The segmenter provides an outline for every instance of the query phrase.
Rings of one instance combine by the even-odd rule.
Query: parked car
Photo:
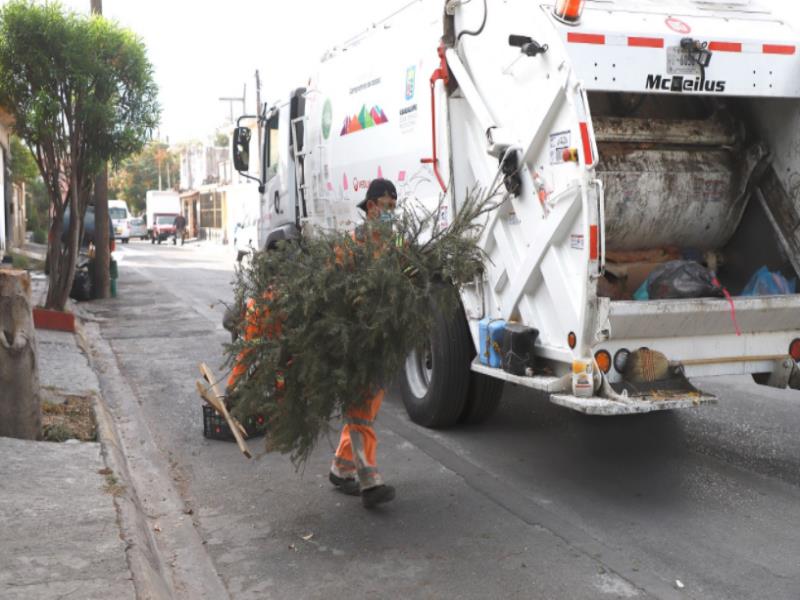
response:
[[[148,239],[147,229],[145,221],[142,217],[134,217],[129,219],[128,223],[130,231],[130,238],[138,238],[144,240]]]
[[[151,243],[162,242],[175,234],[174,220],[179,215],[170,213],[171,214],[156,213],[153,217]]]

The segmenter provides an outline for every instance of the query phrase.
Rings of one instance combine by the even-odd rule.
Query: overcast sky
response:
[[[160,135],[171,142],[208,138],[229,115],[229,104],[220,102],[219,97],[241,96],[246,83],[248,111],[255,111],[255,70],[259,69],[262,81],[262,100],[272,100],[307,81],[311,66],[325,50],[364,30],[370,23],[387,15],[396,7],[407,5],[408,0],[227,0],[220,2],[201,0],[102,0],[104,15],[131,29],[143,38],[155,69],[163,111]],[[91,0],[61,0],[62,5],[84,12],[89,12]],[[241,104],[235,104],[234,115],[241,114]]]
[[[229,116],[229,105],[218,100],[221,96],[240,96],[246,83],[248,111],[254,111],[255,70],[260,69],[262,81],[262,100],[273,100],[287,91],[304,83],[323,51],[361,32],[375,22],[411,0],[228,0],[216,3],[208,0],[103,0],[104,14],[139,34],[146,43],[150,60],[154,64],[163,110],[160,137],[174,143],[191,139],[206,140]],[[755,0],[780,7],[800,16],[800,4],[795,0]],[[88,12],[91,0],[62,0],[62,4],[76,10]],[[234,106],[234,115],[241,114],[241,104]],[[800,18],[795,18],[796,27],[800,28]]]

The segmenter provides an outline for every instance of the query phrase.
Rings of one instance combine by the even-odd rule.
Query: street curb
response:
[[[100,333],[99,323],[80,324],[79,329],[83,347],[90,350],[88,354],[90,365],[97,374],[102,392],[97,400],[98,430],[104,453],[114,463],[108,465],[118,473],[126,488],[120,503],[121,528],[128,545],[128,557],[138,597],[147,600],[176,599],[199,600],[222,600],[230,596],[209,555],[202,539],[168,470],[164,467],[165,459],[147,424],[135,392],[121,373],[113,349]],[[165,532],[156,537],[155,532]]]
[[[172,600],[174,594],[166,576],[167,566],[161,556],[154,538],[147,523],[143,507],[136,491],[113,417],[101,393],[93,394],[93,404],[97,428],[97,438],[101,445],[102,454],[107,467],[112,470],[122,484],[124,491],[114,498],[121,535],[126,543],[126,559],[132,575],[137,598],[141,600]],[[81,321],[77,319],[75,334],[80,348],[85,353],[91,367],[97,372],[90,350],[92,347],[87,337]]]

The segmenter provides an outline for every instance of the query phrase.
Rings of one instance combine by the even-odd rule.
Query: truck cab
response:
[[[177,213],[154,213],[153,220],[151,242],[160,244],[171,236],[175,235],[176,229],[174,223],[175,220],[178,215]]]
[[[255,225],[257,229],[256,244],[248,243],[259,250],[269,249],[278,241],[297,237],[302,222],[307,216],[305,199],[303,137],[305,98],[305,88],[298,88],[291,93],[287,99],[276,102],[271,106],[264,105],[261,109],[261,114],[240,117],[232,142],[236,169],[246,177],[259,183],[260,215]],[[260,144],[256,137],[257,156],[261,156],[261,164],[256,175],[251,175],[251,139],[255,130],[260,137]],[[241,229],[243,234],[241,239],[252,239],[251,224],[243,222]],[[240,245],[237,231],[237,248],[240,256],[249,248]],[[243,126],[241,122],[247,122],[249,126]]]

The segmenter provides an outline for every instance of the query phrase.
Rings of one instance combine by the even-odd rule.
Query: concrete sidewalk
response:
[[[101,444],[72,441],[56,443],[0,438],[0,597],[4,599],[44,599],[65,597],[87,599],[124,599],[137,597],[126,557],[127,544],[122,537],[113,493],[121,491],[117,477],[107,466],[102,454]],[[40,383],[44,399],[54,402],[69,395],[99,398],[99,382],[74,334],[37,330]],[[41,293],[41,281],[34,281],[33,294]]]

